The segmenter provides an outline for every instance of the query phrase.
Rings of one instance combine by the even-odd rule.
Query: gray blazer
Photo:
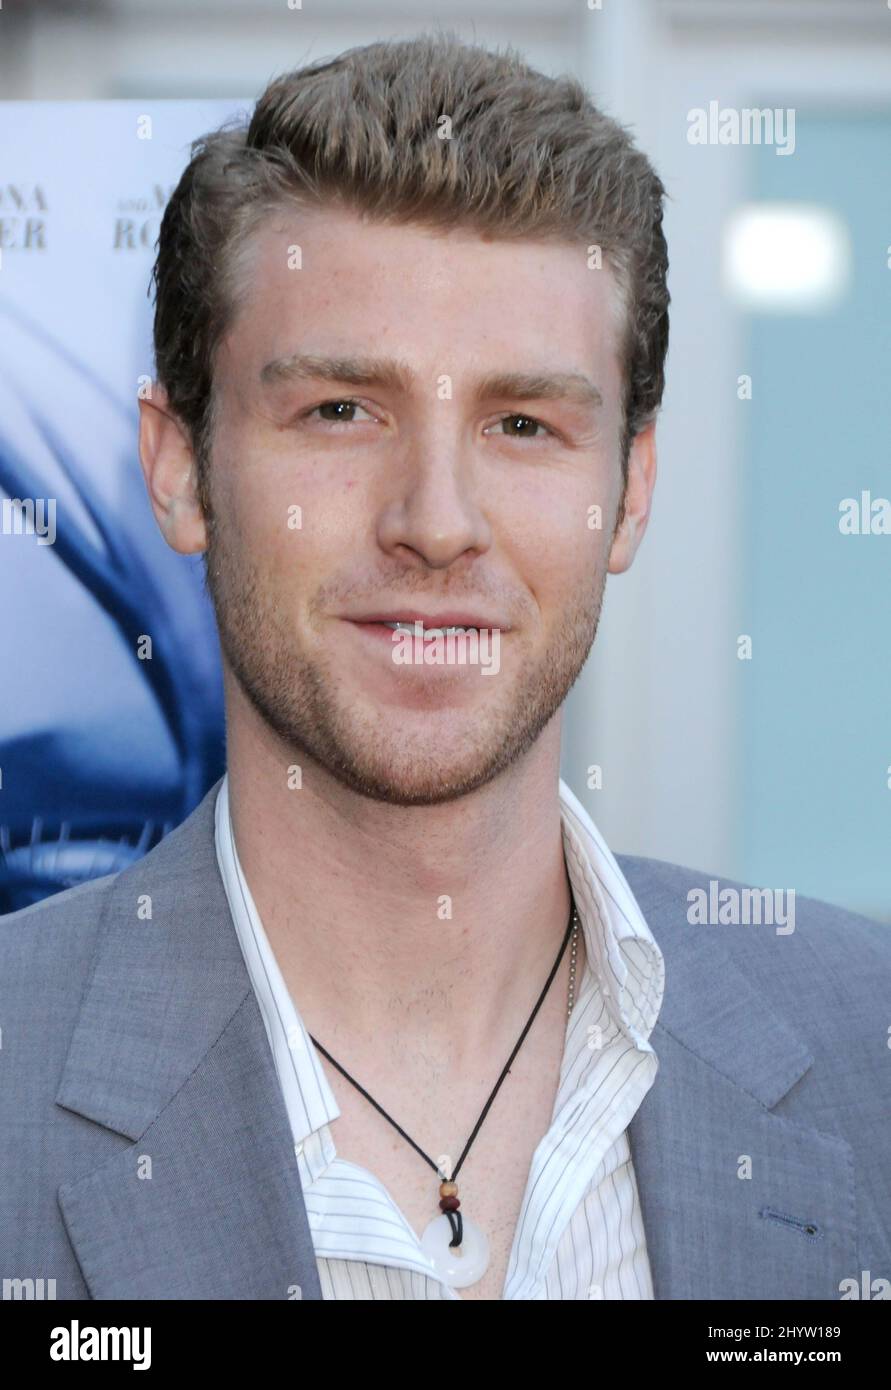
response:
[[[248,980],[216,862],[213,809],[218,783],[187,820],[130,869],[64,892],[0,920],[0,1274],[6,1298],[31,1295],[73,1299],[320,1299],[321,1293],[290,1131],[259,1009]],[[797,899],[794,933],[779,936],[770,925],[690,925],[686,892],[708,884],[710,876],[659,861],[618,855],[618,862],[666,959],[666,996],[651,1041],[660,1062],[656,1079],[629,1128],[656,1299],[833,1299],[891,1276],[891,928],[811,899]]]

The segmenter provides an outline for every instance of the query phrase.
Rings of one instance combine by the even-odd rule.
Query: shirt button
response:
[[[299,1142],[301,1143],[296,1144],[294,1149],[295,1155],[299,1157],[302,1154],[304,1146],[303,1142]]]

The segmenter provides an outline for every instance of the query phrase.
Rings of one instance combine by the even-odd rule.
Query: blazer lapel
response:
[[[90,1295],[98,1299],[318,1299],[322,1296],[289,1125],[261,1015],[249,981],[216,864],[213,812],[218,782],[195,811],[148,856],[119,876],[111,888],[91,974],[56,1097],[57,1104],[122,1136],[119,1149],[98,1168],[62,1185],[57,1198]]]
[[[787,1024],[765,1003],[716,938],[721,927],[690,926],[673,898],[670,907],[633,860],[622,860],[622,868],[666,960],[666,983],[662,1010],[650,1040],[659,1061],[658,1075],[628,1129],[656,1299],[838,1299],[841,1279],[859,1276],[852,1153],[850,1143],[776,1112],[776,1107],[814,1063],[812,1055]]]

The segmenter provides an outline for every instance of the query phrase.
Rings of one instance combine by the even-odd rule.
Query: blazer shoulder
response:
[[[793,933],[803,926],[811,941],[837,939],[840,933],[852,933],[873,947],[879,957],[891,962],[891,924],[851,909],[799,892],[790,883],[779,886],[749,883],[712,872],[651,857],[617,854],[616,859],[642,909],[646,900],[651,912],[668,927],[689,922],[687,914],[695,896],[708,898],[710,885],[717,884],[716,893],[729,888],[739,895],[760,895],[763,907],[766,894],[776,894],[778,899],[794,899]]]
[[[0,917],[0,951],[32,951],[39,948],[46,934],[52,934],[56,942],[62,933],[67,937],[89,937],[104,912],[111,886],[120,875],[120,871],[90,880],[58,892],[35,903]]]
[[[0,1014],[5,1076],[10,1084],[0,1088],[0,1134],[7,1114],[14,1110],[22,1095],[28,1095],[33,1111],[55,1119],[53,1101],[64,1061],[89,985],[109,933],[120,935],[128,920],[137,925],[142,897],[193,902],[199,912],[206,896],[207,869],[212,851],[212,799],[206,798],[195,812],[167,835],[152,850],[118,872],[82,883],[0,918]]]
[[[11,952],[15,956],[39,953],[48,940],[56,950],[68,943],[76,949],[77,943],[92,942],[97,928],[113,899],[123,901],[131,891],[135,899],[139,894],[166,886],[175,894],[200,886],[210,861],[215,859],[213,844],[213,821],[215,797],[220,784],[218,780],[190,815],[165,835],[154,848],[119,871],[72,887],[16,912],[0,917],[0,953]]]
[[[66,992],[69,997],[82,985],[93,957],[99,931],[112,885],[120,874],[111,874],[75,886],[0,918],[0,1002],[5,1022],[9,1022],[20,1008],[31,1014],[36,1010],[42,1013],[48,1002],[47,992]],[[50,1026],[58,1015],[54,1009],[44,1021]]]
[[[891,924],[808,895],[800,895],[792,885],[755,885],[676,863],[639,856],[615,856],[658,944],[670,947],[672,940],[694,931],[714,933],[737,964],[757,972],[770,993],[774,985],[784,985],[792,991],[806,979],[822,981],[829,992],[840,988],[860,999],[863,1008],[885,1010],[891,981]],[[716,895],[730,888],[725,917],[711,918]],[[708,923],[689,914],[696,900],[708,906]]]
[[[92,968],[110,888],[118,875],[113,874],[72,887],[19,911],[0,917],[0,1016],[4,1083],[0,1088],[0,1146],[20,1173],[22,1182],[40,1159],[40,1135],[54,1133],[61,1113],[52,1102]],[[0,1231],[3,1227],[4,1203],[0,1201]],[[23,1128],[22,1115],[29,1117]]]

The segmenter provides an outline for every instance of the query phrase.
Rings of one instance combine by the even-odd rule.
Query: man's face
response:
[[[417,227],[372,225],[347,212],[296,212],[275,216],[255,238],[245,273],[243,306],[220,349],[216,377],[219,411],[209,472],[208,572],[225,659],[252,705],[291,752],[304,753],[358,793],[405,806],[449,800],[488,782],[527,750],[564,701],[594,641],[608,568],[624,569],[631,558],[609,553],[621,495],[620,410],[616,285],[610,269],[589,269],[584,250],[548,242],[498,242],[464,231],[440,235]],[[393,634],[362,619],[466,614],[499,631],[499,670],[486,676],[479,665],[396,664]],[[501,381],[509,373],[532,378],[574,377],[571,384]],[[585,398],[584,380],[599,391],[600,404]],[[589,525],[594,506],[602,509],[602,526]],[[302,269],[293,268],[293,246],[301,249]],[[300,371],[280,365],[302,356]],[[383,369],[400,364],[398,380]]]

